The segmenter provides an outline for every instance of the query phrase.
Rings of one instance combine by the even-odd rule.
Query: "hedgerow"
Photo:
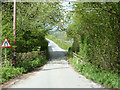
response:
[[[10,79],[23,74],[24,73],[34,70],[36,67],[39,67],[45,64],[46,64],[47,60],[46,58],[36,58],[35,60],[29,61],[24,60],[18,64],[16,65],[16,69],[15,67],[11,65],[12,66],[2,67],[1,68],[1,74],[2,78],[0,83],[3,83],[9,80]]]
[[[77,70],[79,72],[83,75],[92,80],[93,80],[93,81],[105,86],[105,87],[114,88],[120,88],[119,85],[119,78],[118,73],[111,72],[106,70],[103,69],[105,68],[101,69],[92,64],[88,62],[83,62],[85,63],[80,62],[80,58],[79,61],[78,65],[77,63],[77,60],[72,57],[71,55],[66,55],[69,57],[70,61],[70,62]]]

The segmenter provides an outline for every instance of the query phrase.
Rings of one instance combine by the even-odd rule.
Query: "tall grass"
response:
[[[96,82],[105,86],[106,87],[120,89],[119,84],[119,78],[118,73],[115,73],[107,71],[103,69],[101,69],[92,64],[88,62],[81,62],[81,59],[78,58],[79,62],[77,65],[77,59],[73,58],[73,57],[72,53],[71,56],[68,52],[67,56],[69,59],[70,64],[72,64],[76,69],[76,70],[88,78],[94,81],[95,82]]]

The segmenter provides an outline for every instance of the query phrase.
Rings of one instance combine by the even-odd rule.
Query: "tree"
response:
[[[120,43],[119,39],[120,35],[120,30],[119,26],[120,26],[119,22],[120,18],[119,16],[120,10],[120,4],[118,3],[94,3],[90,2],[92,3],[75,3],[74,6],[74,13],[72,17],[72,23],[69,24],[67,32],[68,36],[73,38],[77,37],[78,38],[73,40],[77,43],[79,43],[80,49],[80,53],[79,51],[80,56],[84,57],[90,62],[101,68],[103,68],[109,70],[113,70],[117,72],[120,62],[118,58],[119,57],[118,52],[119,54],[119,47]]]
[[[48,2],[17,2],[17,7],[16,9],[17,13],[16,33],[16,52],[18,53],[29,52],[35,49],[36,49],[37,46],[40,46],[41,48],[41,50],[46,50],[48,46],[48,43],[46,39],[45,40],[45,35],[47,35],[48,31],[51,30],[51,26],[52,27],[61,21],[62,15],[61,10],[58,9],[62,6],[59,3],[59,2],[52,3]],[[2,38],[3,38],[7,37],[12,45],[13,45],[13,3],[11,2],[3,2],[2,5]],[[9,48],[11,49],[8,49],[9,57],[10,58],[12,58],[13,54],[13,48]],[[3,52],[2,54],[4,54],[4,49]]]

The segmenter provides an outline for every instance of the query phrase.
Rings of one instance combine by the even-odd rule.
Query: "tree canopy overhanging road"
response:
[[[38,71],[34,75],[27,78],[24,83],[28,88],[28,82],[32,79],[34,83],[38,81],[43,81],[42,85],[44,86],[48,85],[47,87],[86,87],[102,87],[96,84],[92,85],[87,79],[79,78],[79,74],[76,73],[69,65],[64,55],[66,52],[58,47],[57,44],[61,47],[68,51],[66,56],[75,69],[83,75],[92,80],[107,87],[114,88],[120,88],[119,76],[120,71],[119,66],[120,68],[120,61],[119,57],[120,47],[120,1],[116,2],[104,2],[89,2],[31,2],[15,2],[17,3],[5,2],[3,1],[0,6],[0,15],[3,17],[0,17],[0,28],[2,32],[0,32],[1,37],[0,38],[0,45],[6,36],[11,45],[10,49],[3,47],[0,52],[0,68],[0,84],[4,84],[11,79],[34,70],[36,68],[45,65],[42,70]],[[51,40],[46,41],[46,37],[52,40],[57,43],[55,45]],[[74,57],[75,53],[77,56],[77,63]],[[18,85],[25,80],[21,79]],[[51,59],[48,63],[49,55]],[[56,81],[56,86],[52,84]],[[57,80],[58,76],[61,79]],[[17,87],[14,84],[13,87]],[[36,87],[39,85],[37,83]],[[39,76],[39,80],[37,80]],[[30,78],[33,77],[34,79]]]

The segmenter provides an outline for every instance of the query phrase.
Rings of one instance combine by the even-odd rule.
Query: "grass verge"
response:
[[[7,67],[3,66],[5,67],[0,67],[0,68],[2,71],[0,74],[0,75],[2,78],[0,80],[0,84],[2,84],[9,80],[9,79],[14,78],[18,76],[24,74],[22,73],[26,73],[31,71],[38,67],[42,66],[47,63],[48,55],[49,57],[48,49],[47,49],[44,51],[40,51],[40,48],[38,47],[37,51],[34,51],[25,53],[21,53],[17,54],[17,60],[16,67],[11,66],[13,65],[8,65]]]
[[[1,73],[2,79],[1,80],[2,84],[12,78],[23,74],[24,73],[26,73],[33,70],[37,67],[43,66],[43,65],[47,63],[47,59],[45,57],[44,59],[40,58],[38,59],[37,57],[37,59],[30,61],[24,61],[16,65],[18,66],[16,68],[12,66],[4,67],[2,67],[2,72]]]
[[[93,81],[105,86],[106,87],[120,89],[120,84],[119,86],[120,80],[118,73],[115,73],[111,72],[101,69],[100,69],[88,62],[80,63],[80,61],[77,65],[77,60],[73,58],[73,55],[68,53],[67,56],[69,58],[69,62],[74,68],[75,66],[75,69],[83,75],[92,80]],[[62,45],[64,42],[60,42],[62,41],[60,40],[55,37],[51,35],[50,34],[47,38],[53,41],[57,44],[62,48],[66,50],[68,50],[68,49],[71,45],[70,46],[68,43],[64,43],[69,45]]]
[[[71,48],[72,44],[72,43],[67,42],[63,40],[63,41],[59,39],[58,40],[55,36],[49,35],[45,37],[53,41],[60,47],[65,50],[68,50],[70,46]]]
[[[119,82],[118,73],[114,73],[104,70],[100,69],[88,62],[81,63],[80,61],[77,65],[77,60],[73,58],[73,56],[69,54],[67,54],[67,56],[69,59],[69,63],[72,64],[73,67],[75,67],[75,69],[83,75],[92,80],[93,80],[93,81],[105,86],[106,87],[120,89],[119,84]]]

